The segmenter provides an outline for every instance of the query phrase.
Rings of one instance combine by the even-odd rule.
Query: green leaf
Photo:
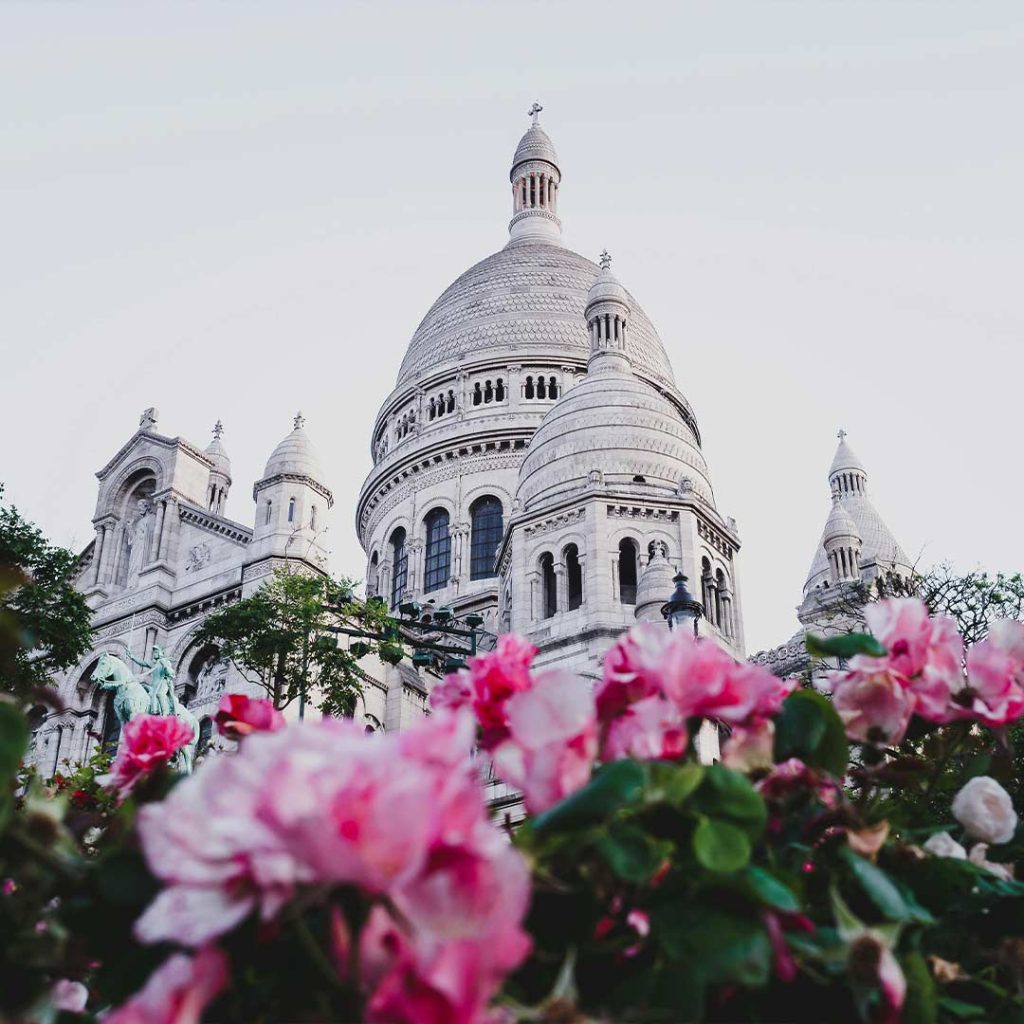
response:
[[[979,1020],[986,1016],[987,1011],[983,1008],[942,994],[938,999],[938,1006],[947,1013],[961,1020]]]
[[[719,765],[705,766],[703,778],[700,785],[689,802],[686,809],[709,818],[724,819],[743,828],[751,839],[757,839],[763,830],[768,815],[762,798],[744,776]]]
[[[641,883],[651,878],[672,850],[671,843],[657,841],[640,827],[624,822],[614,820],[607,831],[597,838],[596,847],[613,872],[626,882]]]
[[[606,819],[617,810],[635,801],[644,787],[646,777],[642,766],[631,759],[622,759],[602,766],[596,771],[588,784],[533,820],[533,833],[559,828],[569,829],[587,826]]]
[[[765,869],[755,865],[750,865],[742,878],[746,888],[763,903],[785,912],[796,912],[800,910],[800,903],[797,897],[790,888]]]
[[[14,777],[17,772],[28,746],[29,732],[27,721],[17,706],[6,701],[0,701],[0,785],[6,786],[8,781]]]
[[[787,696],[780,713],[775,720],[776,728],[774,747],[774,758],[779,763],[795,756],[810,766],[824,770],[839,778],[844,776],[848,766],[849,748],[843,724],[831,702],[824,695],[802,688]]]
[[[919,951],[912,951],[901,957],[901,965],[907,984],[907,990],[900,1020],[904,1024],[935,1024],[938,1020],[938,993],[924,957]]]
[[[852,632],[828,637],[822,637],[808,632],[805,639],[806,647],[810,656],[821,658],[826,657],[849,658],[861,654],[877,657],[884,657],[888,651],[870,634]]]
[[[688,764],[665,766],[669,771],[661,782],[664,793],[664,799],[671,804],[678,806],[684,803],[696,790],[704,778],[704,767],[699,764]]]
[[[903,921],[914,916],[894,883],[882,870],[852,851],[848,846],[840,852],[855,877],[877,908],[890,920]]]
[[[769,978],[772,952],[768,936],[757,919],[729,912],[710,904],[678,900],[659,902],[652,911],[652,933],[670,959],[697,964],[706,981],[713,983],[732,983],[748,986],[763,986]]]
[[[694,853],[698,861],[709,870],[721,872],[731,872],[739,870],[748,863],[751,851],[750,842],[745,832],[738,827],[727,822],[709,818],[702,818],[694,832],[692,841]]]

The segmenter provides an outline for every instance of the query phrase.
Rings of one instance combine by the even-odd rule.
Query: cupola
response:
[[[611,255],[605,249],[600,256],[600,272],[588,292],[585,314],[590,338],[590,360],[604,353],[614,353],[623,357],[627,370],[629,365],[626,353],[626,333],[630,310],[628,293],[611,272]]]
[[[561,177],[557,154],[550,138],[539,124],[539,114],[543,108],[535,102],[528,113],[532,118],[531,126],[521,138],[514,154],[510,175],[513,198],[513,216],[509,225],[510,241],[561,241],[561,223],[557,215],[558,196]]]
[[[860,556],[862,545],[862,539],[855,521],[843,505],[842,496],[839,492],[834,492],[832,508],[823,533],[823,545],[829,561],[830,571],[830,579],[833,584],[844,582],[852,582],[860,579]]]
[[[223,515],[226,502],[231,483],[231,462],[221,439],[224,429],[222,422],[218,419],[213,429],[213,439],[205,450],[205,454],[213,463],[207,495],[208,510],[218,515]]]

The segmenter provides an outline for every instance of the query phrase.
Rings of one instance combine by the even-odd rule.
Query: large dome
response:
[[[585,363],[589,352],[589,339],[584,312],[589,289],[601,271],[596,264],[559,244],[533,241],[515,241],[468,269],[437,299],[413,335],[398,375],[398,386],[461,364],[491,358],[507,361],[562,358]],[[635,371],[676,391],[671,366],[656,330],[633,297],[629,298],[632,314],[627,351]]]

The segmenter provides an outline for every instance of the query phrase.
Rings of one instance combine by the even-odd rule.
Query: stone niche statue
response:
[[[122,585],[129,588],[135,585],[147,559],[153,528],[154,518],[152,502],[148,498],[142,497],[136,500],[134,510],[126,522],[124,530],[121,580]]]

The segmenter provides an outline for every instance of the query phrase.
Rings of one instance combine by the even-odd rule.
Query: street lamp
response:
[[[681,573],[677,573],[673,580],[675,588],[668,602],[662,606],[661,613],[667,622],[670,630],[683,629],[692,621],[693,634],[696,638],[698,634],[698,621],[704,613],[704,606],[691,595],[686,586],[687,577]]]

